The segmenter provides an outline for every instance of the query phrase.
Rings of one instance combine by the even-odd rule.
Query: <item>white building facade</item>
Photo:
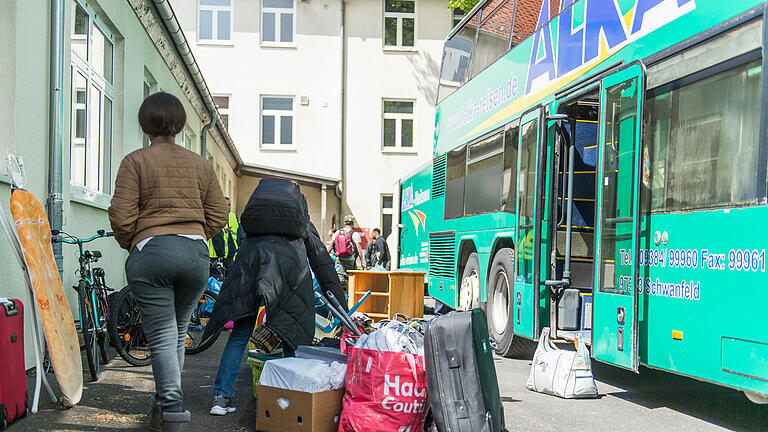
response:
[[[446,0],[215,0],[171,0],[212,92],[218,96],[219,108],[245,164],[239,187],[238,211],[242,209],[256,177],[264,177],[277,170],[302,178],[302,187],[309,200],[313,219],[327,241],[326,231],[344,215],[353,214],[362,228],[382,227],[387,234],[392,223],[393,183],[431,158],[437,83],[443,39],[454,24]]]

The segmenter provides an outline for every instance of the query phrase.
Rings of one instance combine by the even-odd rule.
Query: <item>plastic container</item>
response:
[[[562,296],[558,302],[557,328],[561,330],[579,330],[580,324],[579,316],[580,304],[579,289],[565,289]]]
[[[258,398],[257,397],[257,390],[260,376],[266,361],[275,359],[282,358],[282,355],[277,355],[275,356],[262,354],[260,353],[255,353],[251,351],[248,356],[246,362],[251,368],[253,383],[253,389],[254,399]]]

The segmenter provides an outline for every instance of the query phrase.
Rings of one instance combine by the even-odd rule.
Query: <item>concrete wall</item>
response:
[[[186,36],[214,94],[230,95],[230,109],[229,130],[245,162],[336,178],[340,178],[340,41],[339,37],[340,5],[339,0],[315,0],[305,3],[296,0],[296,18],[295,47],[266,47],[261,44],[260,21],[261,0],[233,0],[234,27],[231,44],[213,44],[198,41],[197,26],[197,0],[172,0],[172,4],[179,17]],[[277,95],[294,96],[294,148],[287,150],[269,150],[260,148],[260,99],[261,95]],[[308,96],[308,105],[299,104],[301,96]]]
[[[47,195],[48,138],[49,38],[50,2],[43,0],[0,0],[0,52],[5,60],[0,65],[0,92],[5,102],[0,108],[0,152],[4,158],[7,149],[23,155],[28,180],[27,187],[44,205]],[[145,69],[149,71],[157,82],[157,87],[180,97],[187,112],[189,127],[199,139],[203,123],[139,21],[130,2],[103,0],[86,2],[104,22],[104,26],[115,36],[115,90],[113,112],[112,182],[124,155],[142,146],[142,137],[137,119],[138,109],[142,101]],[[62,124],[63,146],[63,170],[64,230],[80,237],[91,235],[98,229],[110,229],[106,209],[111,199],[109,195],[83,193],[70,185],[71,76],[69,39],[73,0],[65,1],[65,84],[63,92],[64,115]],[[0,296],[21,299],[29,306],[23,275],[6,240],[0,240],[0,265],[3,275]],[[124,262],[127,255],[111,238],[92,242],[92,248],[102,251],[104,257],[98,264],[105,269],[109,286],[119,289],[125,285]],[[76,294],[69,288],[76,283],[77,252],[75,246],[64,246],[63,284],[71,306],[76,305]],[[0,167],[0,206],[7,214],[10,190],[3,161]],[[34,358],[31,349],[31,335],[27,324],[27,367],[33,366]],[[222,162],[227,175],[234,178],[232,166]],[[209,148],[213,146],[213,138],[209,137]]]

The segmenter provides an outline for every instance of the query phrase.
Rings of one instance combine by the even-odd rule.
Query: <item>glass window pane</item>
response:
[[[103,123],[103,135],[102,139],[103,145],[103,159],[102,157],[103,168],[102,191],[107,194],[111,193],[111,186],[112,182],[111,177],[112,141],[112,102],[109,98],[104,98]]]
[[[275,144],[275,116],[269,115],[263,115],[262,118],[262,144]]]
[[[761,83],[762,72],[760,59],[688,85],[649,97],[646,110],[647,128],[645,132],[647,146],[644,150],[643,195],[647,196],[650,188],[650,205],[653,210],[669,211],[752,203],[765,196],[765,186],[757,184]]]
[[[397,18],[391,17],[386,17],[385,20],[385,36],[384,34],[385,42],[384,40],[386,46],[397,46]]]
[[[402,21],[403,26],[402,33],[402,46],[414,46],[415,34],[415,20],[412,18],[403,18]]]
[[[231,39],[230,37],[230,33],[231,11],[218,11],[217,16],[217,39],[226,41]]]
[[[71,37],[71,49],[83,59],[87,59],[88,53],[88,37],[89,21],[87,12],[75,3],[74,7],[72,32]]]
[[[384,100],[384,113],[396,113],[413,114],[413,101],[398,101]]]
[[[200,10],[199,25],[199,40],[209,40],[213,39],[213,12],[210,10]]]
[[[213,96],[214,103],[215,103],[218,108],[223,109],[228,109],[229,107],[229,97],[227,96]]]
[[[293,110],[293,98],[277,97],[264,97],[262,105],[264,110]]]
[[[113,83],[113,45],[110,40],[105,38],[104,41],[104,77],[109,84]]]
[[[278,8],[293,9],[293,0],[263,0],[263,7],[268,8]]]
[[[383,195],[382,198],[382,208],[387,209],[391,209],[393,206],[393,196],[391,195]]]
[[[492,0],[482,9],[482,23],[479,30],[478,37],[477,48],[472,65],[472,75],[474,76],[496,60],[509,50],[510,33],[512,24],[513,10],[517,2],[506,0]]]
[[[102,153],[101,138],[102,123],[101,110],[102,92],[94,86],[90,86],[89,97],[88,115],[89,119],[87,133],[90,138],[87,143],[86,150],[87,165],[86,168],[86,187],[91,190],[100,191],[101,189],[100,185],[101,177],[100,173]]]
[[[73,135],[71,149],[71,180],[75,185],[85,186],[85,154],[87,119],[87,79],[79,73],[74,73],[73,85],[75,94],[75,99],[73,119]]]
[[[228,129],[228,117],[230,117],[226,114],[222,114],[221,117],[225,127],[226,128]]]
[[[534,222],[536,164],[538,129],[538,120],[534,120],[522,126],[522,136],[519,150],[520,154],[520,169],[518,175],[518,197],[519,203],[517,245],[515,250],[517,257],[516,281],[527,283],[533,283]]]
[[[406,0],[387,0],[385,3],[385,12],[414,13],[415,9],[415,2]]]
[[[280,144],[293,144],[292,137],[292,122],[293,116],[281,116],[280,119],[281,126],[280,139]]]
[[[401,119],[401,147],[413,148],[413,119]]]
[[[203,6],[231,6],[231,0],[200,0],[200,5]]]
[[[506,130],[504,141],[504,170],[502,180],[502,198],[504,202],[503,210],[511,213],[515,213],[517,185],[517,174],[519,129],[518,125]]]
[[[94,27],[93,32],[93,39],[92,62],[93,71],[102,76],[104,76],[105,52],[104,53],[105,43],[105,37],[98,27]]]
[[[276,21],[276,13],[271,13],[265,12],[262,16],[262,42],[276,42]]]
[[[387,239],[391,233],[392,229],[392,223],[393,215],[391,214],[383,214],[382,217],[382,235],[383,235],[385,239]]]
[[[467,168],[466,182],[465,215],[482,213],[501,209],[501,184],[499,180],[503,174],[503,155],[502,151],[503,139],[503,134],[496,135],[469,147],[469,157],[471,161]]]
[[[396,120],[392,119],[384,119],[384,129],[383,133],[384,137],[384,144],[383,142],[384,147],[395,147],[396,143]]]
[[[442,101],[446,97],[451,94],[463,84],[467,80],[470,61],[474,45],[476,32],[476,27],[472,24],[477,22],[477,17],[473,17],[454,37],[446,41],[443,52],[442,65],[438,95],[438,101]]]
[[[464,208],[464,185],[466,166],[466,147],[463,146],[448,153],[447,157],[445,195],[445,219],[462,217]]]
[[[280,13],[280,41],[288,43],[293,42],[293,13]]]

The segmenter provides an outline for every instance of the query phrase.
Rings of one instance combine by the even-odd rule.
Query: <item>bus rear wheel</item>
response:
[[[486,309],[488,322],[489,334],[497,343],[496,353],[502,356],[517,358],[531,358],[535,345],[532,341],[514,335],[514,311],[515,307],[513,278],[514,272],[514,251],[510,248],[502,248],[495,254],[491,267],[486,299]]]

